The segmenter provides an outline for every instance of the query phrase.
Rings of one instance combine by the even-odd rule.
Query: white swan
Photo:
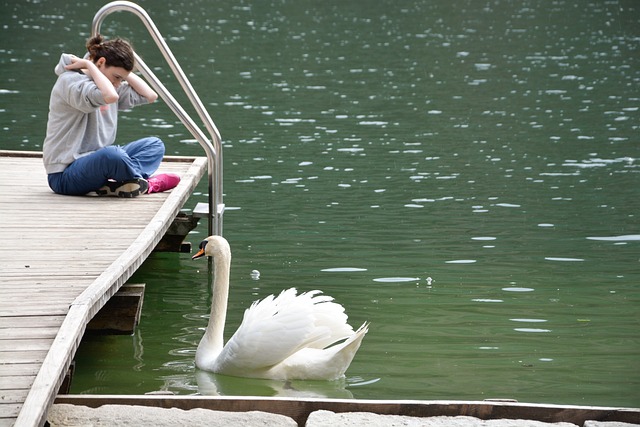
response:
[[[208,325],[196,351],[195,363],[199,369],[233,376],[285,380],[291,379],[332,380],[343,377],[368,330],[366,321],[356,332],[347,322],[347,317],[342,306],[334,302],[332,298],[316,290],[297,295],[296,288],[284,290],[276,297],[272,295],[254,303],[245,312],[241,325],[224,346],[223,339],[228,297],[231,254],[228,242],[221,236],[211,236],[200,243],[200,250],[191,259],[195,259],[205,255],[213,257],[215,267],[211,313]]]

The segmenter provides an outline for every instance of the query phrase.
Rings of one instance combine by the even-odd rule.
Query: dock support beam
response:
[[[139,323],[144,295],[145,284],[124,284],[109,300],[100,310],[87,325],[86,332],[93,333],[132,334]]]
[[[195,229],[198,224],[200,216],[192,215],[188,215],[183,213],[179,213],[161,240],[154,249],[155,252],[170,252],[191,253],[191,244],[183,241],[191,230]]]

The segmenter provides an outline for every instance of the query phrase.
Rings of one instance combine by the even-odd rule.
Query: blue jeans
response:
[[[48,175],[49,186],[55,193],[67,195],[83,195],[101,188],[109,179],[121,182],[141,178],[148,179],[158,168],[163,158],[165,151],[164,143],[158,138],[148,137],[130,143],[124,146],[109,146],[77,159],[62,172]]]

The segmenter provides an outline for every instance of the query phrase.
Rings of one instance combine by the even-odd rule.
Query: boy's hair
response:
[[[88,40],[86,46],[90,56],[90,60],[95,63],[99,59],[104,57],[106,61],[106,65],[120,67],[130,72],[133,70],[135,61],[133,49],[129,43],[125,40],[118,38],[106,40],[99,34]]]

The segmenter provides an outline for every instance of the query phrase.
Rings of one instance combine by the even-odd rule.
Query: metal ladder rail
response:
[[[205,125],[211,137],[210,141],[141,58],[135,53],[135,66],[167,104],[199,143],[205,151],[208,161],[209,198],[208,202],[209,235],[222,235],[222,219],[224,211],[223,195],[222,154],[222,146],[219,131],[169,48],[155,25],[145,10],[137,4],[127,1],[114,1],[103,6],[95,15],[92,25],[92,35],[99,34],[102,22],[109,14],[119,11],[128,11],[139,17],[149,32],[199,116]]]

